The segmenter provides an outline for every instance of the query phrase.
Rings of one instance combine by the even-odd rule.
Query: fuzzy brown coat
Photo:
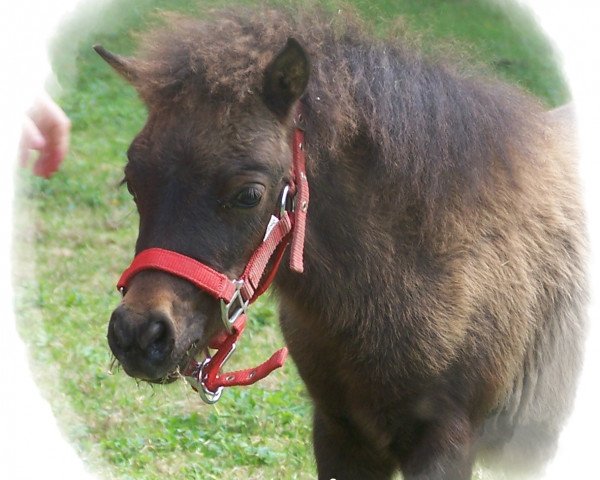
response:
[[[143,37],[135,60],[103,54],[137,89],[149,108],[149,122],[133,143],[126,174],[141,215],[137,251],[153,246],[175,249],[236,277],[260,238],[289,169],[292,106],[298,100],[304,108],[311,201],[305,247],[305,274],[299,275],[284,268],[277,277],[282,329],[292,356],[314,402],[314,442],[320,479],[384,479],[400,468],[406,479],[469,479],[476,455],[492,453],[510,467],[539,466],[552,452],[574,396],[581,355],[586,295],[584,221],[579,197],[572,134],[561,112],[549,113],[521,91],[483,76],[475,76],[418,53],[406,37],[378,39],[357,21],[343,16],[238,10],[210,14],[203,20],[170,17],[168,26]],[[149,271],[140,275],[113,316],[108,334],[112,349],[130,374],[154,381],[179,363],[192,347],[201,348],[218,328],[214,305],[180,281]],[[126,322],[138,324],[159,310],[167,316],[174,346],[165,350],[164,368],[150,367],[124,348]],[[306,87],[278,104],[264,88],[271,64],[289,53],[282,49],[290,36],[298,41],[310,62]],[[215,209],[232,171],[257,169],[268,170],[264,196],[253,214]],[[285,57],[283,84],[292,93],[303,73],[292,57]]]

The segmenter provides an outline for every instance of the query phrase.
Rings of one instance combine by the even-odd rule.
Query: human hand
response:
[[[19,159],[22,166],[26,167],[30,164],[31,150],[37,150],[39,153],[33,165],[33,173],[44,178],[48,178],[57,171],[68,150],[71,122],[61,108],[46,94],[37,99],[27,114],[23,127],[19,150]]]

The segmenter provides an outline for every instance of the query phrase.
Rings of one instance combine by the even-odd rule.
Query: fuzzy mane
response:
[[[233,9],[212,11],[197,19],[171,14],[165,15],[165,27],[141,35],[141,48],[136,58],[137,77],[136,87],[149,106],[168,105],[175,101],[217,101],[242,104],[261,94],[263,71],[290,36],[296,38],[306,50],[312,62],[311,79],[302,101],[308,114],[308,141],[314,148],[313,159],[320,152],[340,158],[344,149],[353,148],[358,140],[369,143],[370,169],[379,181],[405,185],[405,193],[431,207],[438,205],[455,192],[477,199],[493,174],[492,170],[500,168],[514,178],[514,159],[532,158],[541,127],[541,106],[519,90],[481,75],[474,76],[421,54],[406,35],[384,38],[377,37],[354,16],[339,13],[335,15],[312,10],[301,13],[281,10],[255,10],[237,7]]]

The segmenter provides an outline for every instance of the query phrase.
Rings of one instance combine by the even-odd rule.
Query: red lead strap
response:
[[[283,348],[274,353],[269,359],[256,367],[229,373],[220,373],[222,366],[234,351],[238,340],[246,325],[246,311],[248,306],[264,293],[273,280],[283,257],[287,245],[291,242],[290,269],[301,273],[303,269],[303,250],[309,195],[304,152],[304,133],[298,125],[302,116],[298,113],[293,139],[293,166],[291,183],[283,189],[279,215],[262,242],[251,256],[240,278],[232,281],[225,275],[194,259],[173,251],[157,248],[150,248],[139,253],[120,278],[117,287],[124,295],[132,278],[142,270],[150,269],[161,270],[185,279],[206,292],[221,302],[221,312],[225,330],[211,341],[209,347],[218,350],[200,363],[192,361],[182,373],[206,403],[215,403],[220,397],[223,387],[249,385],[265,377],[275,369],[282,366],[287,356],[287,348]],[[295,208],[291,211],[286,210],[287,195],[292,195]],[[271,263],[271,270],[265,274],[266,267]]]

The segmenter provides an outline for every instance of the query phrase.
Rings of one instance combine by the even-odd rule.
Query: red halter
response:
[[[293,137],[293,168],[290,182],[282,191],[279,212],[271,217],[264,240],[252,254],[240,278],[232,280],[225,275],[192,258],[173,251],[157,248],[150,248],[139,253],[123,273],[116,287],[123,292],[133,277],[142,270],[151,269],[161,270],[185,279],[220,301],[222,319],[226,330],[210,341],[209,347],[217,350],[215,354],[206,358],[202,363],[192,361],[182,373],[206,403],[214,403],[219,400],[223,387],[252,384],[265,377],[275,369],[282,366],[287,356],[287,348],[283,348],[274,353],[268,360],[254,368],[228,373],[220,373],[221,368],[235,350],[236,342],[245,328],[247,307],[266,291],[274,278],[287,246],[291,240],[290,268],[299,273],[303,272],[303,250],[309,195],[303,143],[305,134],[299,125],[302,114],[298,113],[295,120],[296,126]],[[265,276],[265,270],[271,260],[272,267]],[[287,205],[293,205],[289,211]]]

